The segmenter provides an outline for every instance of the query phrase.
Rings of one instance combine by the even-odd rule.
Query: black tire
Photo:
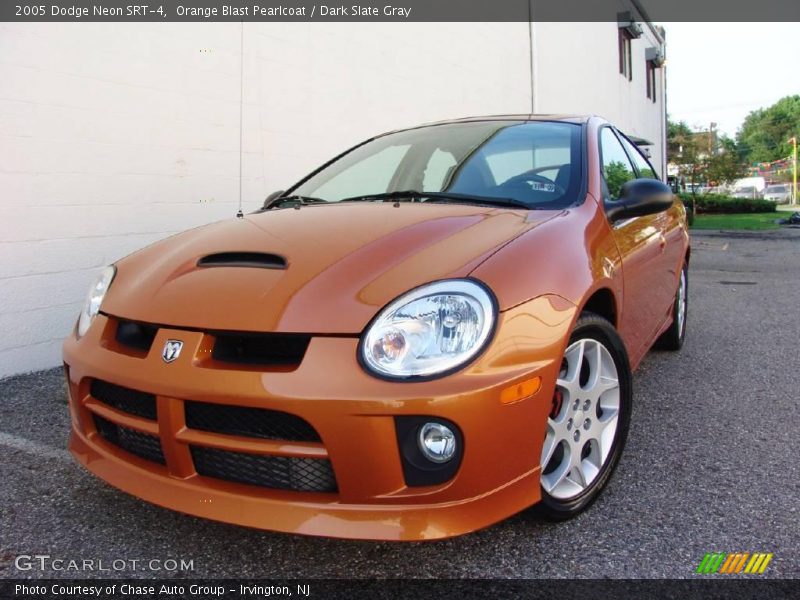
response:
[[[610,353],[616,366],[620,393],[620,403],[617,429],[609,453],[596,478],[578,495],[567,499],[562,499],[551,496],[543,487],[541,502],[534,507],[539,516],[552,521],[560,521],[572,518],[588,508],[596,499],[608,481],[620,459],[628,434],[632,405],[632,381],[629,360],[624,344],[613,326],[609,321],[593,313],[584,312],[579,318],[571,335],[567,347],[580,339],[591,339],[601,342]]]
[[[679,286],[673,303],[672,316],[672,322],[670,326],[658,339],[655,344],[655,347],[662,350],[677,351],[681,349],[685,338],[688,313],[688,295],[689,289],[688,266],[684,264],[679,282]],[[681,322],[678,317],[678,313],[680,309],[680,284],[681,280],[685,285],[684,319]]]

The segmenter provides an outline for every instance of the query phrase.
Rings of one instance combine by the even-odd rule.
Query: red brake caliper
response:
[[[560,389],[556,388],[553,397],[552,406],[551,411],[549,415],[551,419],[555,419],[560,413],[563,401],[563,393]]]

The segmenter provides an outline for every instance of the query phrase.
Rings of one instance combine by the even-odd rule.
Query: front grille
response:
[[[158,326],[123,320],[118,320],[115,338],[118,343],[127,347],[146,352],[150,350],[158,330]]]
[[[108,442],[138,457],[164,465],[165,460],[159,438],[115,424],[97,415],[94,415],[94,423],[99,434]]]
[[[312,492],[335,492],[337,488],[333,471],[329,460],[252,454],[228,451],[198,446],[190,446],[192,456],[197,473],[202,476],[275,489]]]
[[[205,335],[213,337],[212,359],[223,363],[249,365],[281,367],[297,367],[302,361],[311,340],[311,335],[298,333],[273,333],[214,331],[202,331]],[[132,321],[114,317],[116,324],[115,339],[118,345],[117,351],[125,353],[125,349],[132,350],[134,355],[140,356],[150,351],[160,328],[167,326]]]
[[[301,334],[283,334],[217,333],[211,358],[218,361],[232,363],[258,365],[297,365],[301,363],[310,341],[310,336]]]
[[[90,393],[93,398],[111,407],[126,413],[153,420],[157,419],[156,399],[155,395],[123,387],[96,379],[91,382]]]
[[[321,441],[319,434],[307,421],[295,415],[273,410],[190,401],[185,401],[185,415],[187,427],[210,432],[240,436],[291,441],[303,441],[316,442]]]
[[[281,411],[261,408],[220,404],[169,398],[168,402],[183,406],[183,423],[173,422],[176,431],[167,431],[162,426],[160,435],[153,435],[116,423],[113,415],[106,418],[95,413],[91,416],[99,439],[135,456],[168,467],[163,450],[181,442],[176,437],[183,424],[193,430],[263,440],[321,443],[321,437],[311,424],[299,416]],[[327,458],[309,458],[280,455],[268,455],[207,447],[200,444],[189,444],[190,451],[195,470],[200,476],[263,488],[301,492],[334,493],[338,490],[332,464]],[[102,404],[151,423],[158,422],[156,395],[124,387],[94,378],[89,385],[89,398],[96,402],[85,406],[90,410]]]

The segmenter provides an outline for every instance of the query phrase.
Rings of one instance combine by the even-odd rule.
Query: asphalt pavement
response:
[[[800,488],[798,376],[798,310],[800,306],[800,232],[782,231],[736,236],[694,235],[690,277],[688,337],[681,353],[651,352],[635,374],[635,402],[628,444],[615,475],[594,507],[574,520],[558,524],[542,522],[528,511],[482,531],[450,540],[409,544],[342,541],[271,533],[215,523],[153,506],[115,490],[78,467],[65,451],[69,426],[61,371],[56,369],[0,380],[0,577],[93,577],[96,571],[17,570],[16,556],[44,554],[56,559],[102,561],[106,567],[116,560],[192,561],[192,571],[110,571],[102,576],[137,577],[418,577],[587,578],[690,577],[706,552],[771,552],[775,555],[764,576],[800,578]]]

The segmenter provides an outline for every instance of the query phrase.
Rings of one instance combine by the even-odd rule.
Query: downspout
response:
[[[666,72],[666,62],[660,70],[661,80],[662,99],[661,122],[661,133],[662,137],[661,142],[661,168],[662,176],[666,182],[667,172],[667,93],[666,85],[667,81]],[[630,0],[633,7],[637,10],[666,56],[666,42],[665,38],[651,20],[649,15],[639,0]]]
[[[653,27],[654,32],[665,56],[665,61],[660,69],[661,89],[662,93],[661,102],[661,130],[662,134],[661,145],[662,164],[661,167],[662,176],[665,182],[668,175],[667,170],[668,159],[667,154],[667,138],[668,134],[667,127],[667,99],[668,95],[667,90],[667,65],[666,58],[667,54],[666,43],[666,31],[663,36],[657,28]]]
[[[528,0],[528,7],[529,52],[530,60],[530,110],[531,114],[536,114],[537,107],[536,96],[536,82],[537,62],[535,56],[535,25],[533,21],[533,0]]]
[[[661,143],[662,163],[662,172],[665,182],[667,175],[667,114],[667,79],[666,72],[667,66],[665,63],[661,69],[662,109],[661,119],[662,137]]]

